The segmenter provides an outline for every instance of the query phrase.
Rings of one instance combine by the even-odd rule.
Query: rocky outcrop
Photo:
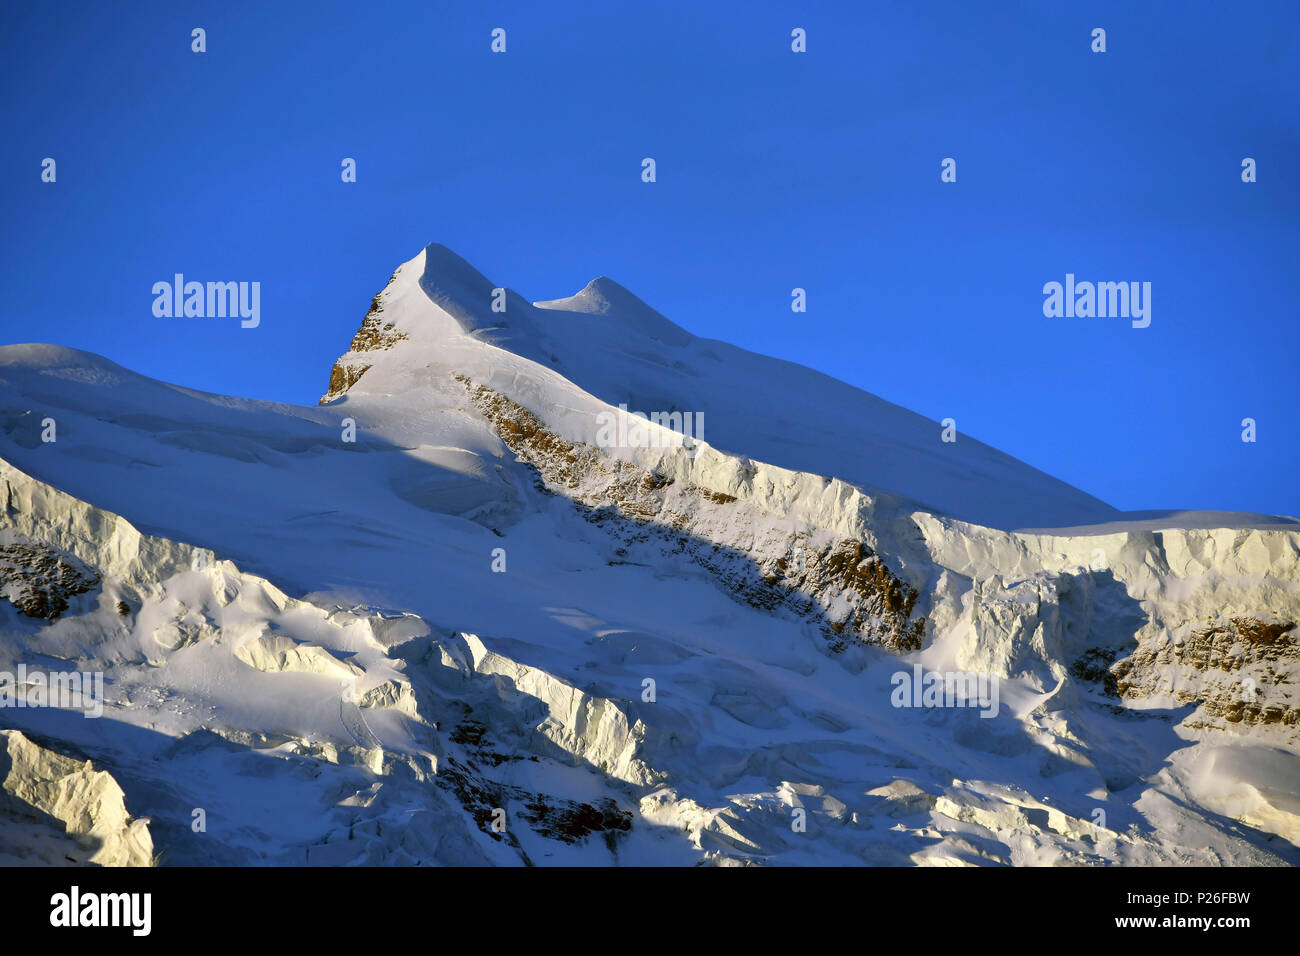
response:
[[[1169,635],[1157,635],[1141,642],[1135,652],[1115,662],[1108,670],[1117,695],[1128,702],[1167,697],[1177,704],[1198,703],[1202,707],[1186,726],[1277,725],[1293,728],[1300,724],[1300,702],[1296,699],[1295,682],[1300,673],[1300,647],[1294,622],[1240,616],[1177,628]]]
[[[609,851],[616,852],[618,837],[632,828],[633,813],[621,808],[612,798],[603,798],[593,802],[571,800],[492,780],[473,765],[449,759],[436,781],[449,790],[466,810],[484,834],[513,848],[527,864],[532,862],[521,846],[508,807],[539,836],[567,844],[579,844],[595,833],[602,834]]]
[[[374,297],[370,309],[352,340],[348,351],[336,361],[331,370],[327,392],[318,403],[323,405],[337,398],[353,386],[372,365],[358,358],[366,353],[390,349],[399,342],[406,340],[408,335],[397,329],[393,322],[386,320],[383,316],[384,309],[381,292]]]
[[[371,366],[363,363],[345,361],[347,355],[337,360],[331,371],[327,393],[319,400],[319,404],[325,404],[340,396],[354,385]]]
[[[70,597],[92,591],[99,583],[99,575],[76,558],[42,543],[31,541],[0,544],[0,595],[8,600],[27,616],[53,621],[68,609]]]

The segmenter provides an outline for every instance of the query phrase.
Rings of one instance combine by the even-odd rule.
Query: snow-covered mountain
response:
[[[1126,514],[965,435],[944,443],[940,425],[808,369],[690,335],[608,278],[569,298],[531,304],[435,244],[396,270],[333,370],[319,407],[216,396],[145,378],[92,354],[40,344],[0,347],[0,585],[0,675],[30,673],[6,700],[41,703],[31,672],[103,674],[102,717],[53,706],[0,706],[9,762],[0,762],[0,852],[29,862],[204,863],[1294,863],[1300,860],[1300,700],[1295,689],[1300,591],[1300,525],[1292,518],[1211,513]],[[672,427],[619,415],[619,405],[664,417]]]
[[[552,404],[575,403],[585,421],[598,402],[644,411],[704,413],[703,439],[720,451],[796,471],[840,479],[870,493],[907,497],[916,507],[1003,528],[1092,523],[1116,519],[1117,512],[1100,501],[973,439],[941,442],[941,425],[810,369],[690,335],[608,278],[598,278],[573,297],[531,304],[513,292],[503,294],[505,312],[492,312],[494,283],[444,246],[434,245],[395,273],[348,353],[336,365],[325,402],[345,392],[351,397],[386,396],[446,378],[446,370],[529,377],[539,398]],[[593,431],[575,422],[573,437],[594,439]]]

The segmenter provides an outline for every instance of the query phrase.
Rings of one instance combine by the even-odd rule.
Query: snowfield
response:
[[[0,347],[0,862],[133,864],[1016,864],[1294,864],[1300,861],[1300,524],[1291,517],[1204,512],[1124,513],[967,436],[943,444],[938,424],[811,370],[690,335],[611,280],[600,278],[572,297],[534,304],[488,279],[447,249],[433,244],[396,271],[331,373],[321,405],[298,406],[213,395],[146,378],[90,353],[41,344]],[[3,682],[22,665],[29,671],[103,673],[103,717],[34,701],[32,687]],[[689,439],[648,424],[657,441],[609,447],[599,423],[618,408],[703,414],[704,434]],[[951,680],[967,678],[997,699],[953,700]]]

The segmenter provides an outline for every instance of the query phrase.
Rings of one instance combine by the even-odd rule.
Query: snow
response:
[[[1296,726],[1232,721],[1216,716],[1241,675],[1252,674],[1266,703],[1292,707],[1287,656],[1233,670],[1163,664],[1122,707],[1070,669],[1090,647],[1153,653],[1211,619],[1300,620],[1300,532],[1293,519],[1209,512],[1127,515],[968,437],[942,444],[938,424],[810,370],[693,336],[605,277],[571,297],[533,304],[513,292],[492,312],[494,282],[436,244],[401,266],[379,298],[379,319],[405,336],[342,362],[370,367],[349,390],[316,407],[219,396],[149,379],[88,353],[41,344],[0,347],[0,475],[6,499],[0,544],[35,541],[89,564],[103,580],[56,621],[33,621],[0,604],[0,671],[31,661],[106,673],[104,719],[48,709],[0,710],[0,720],[107,768],[167,862],[392,863],[774,863],[881,864],[1300,862],[1295,830]],[[740,603],[698,557],[720,548],[763,568],[795,539],[824,546],[843,539],[864,542],[921,595],[925,647],[904,656],[855,645],[834,653],[812,616]],[[522,405],[562,441],[595,445],[598,415],[617,407],[704,412],[701,448],[602,448],[609,461],[674,479],[664,498],[685,519],[680,547],[592,522],[583,501],[609,490],[597,470],[544,493],[455,375]],[[999,710],[893,707],[891,677],[924,671],[978,670],[1000,677]],[[568,841],[554,833],[607,800],[629,819]],[[827,615],[841,614],[848,596],[826,593]],[[57,442],[40,441],[43,418],[57,421]],[[500,807],[508,824],[499,835],[485,822]],[[202,807],[210,828],[194,832],[189,814]],[[1189,703],[1168,695],[1173,686],[1207,698]],[[356,442],[343,441],[345,418],[356,421]]]
[[[510,292],[505,313],[492,313],[492,282],[445,247],[432,245],[401,267],[381,299],[409,341],[366,359],[375,363],[350,394],[395,394],[444,378],[449,367],[474,375],[493,369],[504,394],[531,407],[590,408],[592,396],[612,408],[625,403],[630,410],[704,412],[706,444],[775,466],[840,479],[867,490],[890,493],[967,520],[1004,528],[1101,522],[1119,516],[1113,508],[967,436],[944,444],[939,424],[810,369],[688,334],[610,279],[600,278],[572,297],[532,305]],[[905,360],[901,357],[873,357],[874,361]]]

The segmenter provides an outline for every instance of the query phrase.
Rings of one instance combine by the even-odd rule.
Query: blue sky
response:
[[[531,300],[568,296],[596,275],[610,275],[690,331],[812,366],[995,445],[1122,508],[1216,508],[1300,515],[1300,405],[1294,396],[1300,235],[1300,4],[927,2],[851,4],[285,3],[71,3],[45,0],[4,5],[0,65],[5,93],[0,121],[0,342],[52,342],[94,351],[148,375],[222,393],[313,404],[374,295],[398,264],[436,240]],[[262,324],[154,318],[151,285],[178,272],[195,279],[261,281]],[[1044,317],[1042,286],[1070,272],[1082,280],[1152,282],[1152,323]],[[1241,183],[1241,159],[1257,159],[1258,183]],[[341,158],[357,159],[358,182],[341,183]],[[808,313],[791,314],[793,287],[807,289]],[[492,28],[507,29],[507,53],[490,53]],[[957,183],[940,183],[942,158],[957,159]],[[808,53],[790,52],[792,28],[807,30]],[[1090,52],[1092,28],[1107,29],[1107,53]],[[191,28],[207,30],[207,53],[191,53]],[[656,158],[658,182],[641,182],[641,159]],[[41,183],[41,160],[57,159],[57,183]],[[1258,442],[1241,442],[1242,418],[1257,420]]]

